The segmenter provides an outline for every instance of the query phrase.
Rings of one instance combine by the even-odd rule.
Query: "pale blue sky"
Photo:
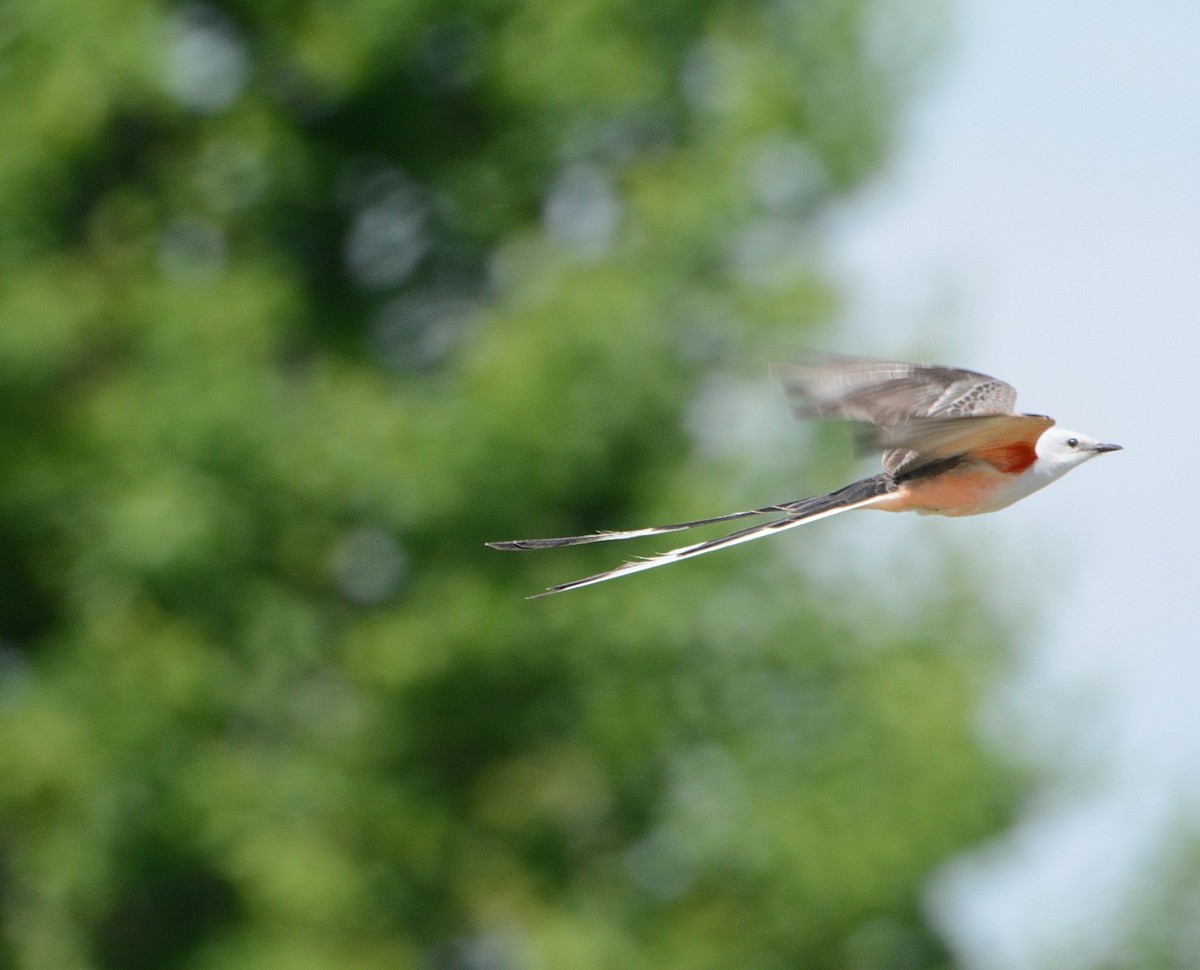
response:
[[[1197,820],[1200,792],[1200,509],[1191,497],[1200,472],[1194,420],[1200,403],[1200,10],[1194,0],[1152,0],[1136,5],[1106,0],[960,0],[949,59],[913,114],[891,174],[838,218],[839,265],[859,297],[847,350],[883,354],[950,346],[951,362],[1006,378],[1021,390],[1020,408],[1054,415],[1062,425],[1126,445],[1002,514],[977,521],[918,520],[902,527],[905,540],[927,533],[979,544],[981,556],[1002,543],[1004,564],[1022,563],[1021,576],[996,575],[995,581],[1039,590],[1047,604],[1045,620],[1030,634],[1024,672],[983,719],[982,729],[1043,767],[1044,789],[1013,833],[948,868],[930,892],[931,903],[964,963],[975,970],[1088,967],[1120,930],[1129,895],[1153,870],[1169,823]]]

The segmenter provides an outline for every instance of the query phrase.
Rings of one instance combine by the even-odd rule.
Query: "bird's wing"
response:
[[[1054,419],[1042,415],[1020,414],[1001,414],[958,417],[937,417],[923,419],[879,430],[875,436],[875,445],[885,450],[885,455],[902,455],[906,458],[895,467],[887,469],[894,474],[911,474],[936,463],[964,456],[987,462],[1005,470],[1023,470],[1036,458],[1036,443],[1044,431],[1055,424]]]
[[[1013,413],[1017,395],[1013,386],[990,376],[967,370],[933,365],[840,357],[827,357],[809,362],[772,364],[772,374],[782,382],[794,412],[799,417],[841,418],[865,422],[884,428],[926,417]]]
[[[927,419],[1013,414],[1017,393],[1014,387],[995,378],[968,370],[934,365],[832,356],[799,363],[772,364],[772,374],[782,383],[796,417],[837,418],[861,422],[886,430],[902,426],[913,426]],[[882,445],[884,468],[890,472],[908,468],[914,462],[925,463],[915,449]]]

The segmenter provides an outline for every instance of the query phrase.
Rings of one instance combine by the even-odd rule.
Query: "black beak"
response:
[[[1109,452],[1123,450],[1123,446],[1111,443],[1102,443],[1096,445],[1093,450],[1097,453]]]

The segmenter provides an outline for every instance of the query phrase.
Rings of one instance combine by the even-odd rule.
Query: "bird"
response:
[[[855,509],[960,516],[977,515],[1001,510],[1051,483],[1099,454],[1121,450],[1122,446],[1058,427],[1052,417],[1014,411],[1017,393],[1012,385],[976,371],[931,364],[827,355],[798,362],[771,364],[771,375],[780,381],[795,417],[851,421],[858,430],[861,443],[882,453],[883,471],[823,495],[669,525],[556,538],[512,540],[486,543],[490,548],[506,551],[539,550],[673,533],[742,519],[771,516],[770,520],[719,537],[629,561],[604,572],[553,586],[528,598],[533,599],[584,587],[728,548]]]

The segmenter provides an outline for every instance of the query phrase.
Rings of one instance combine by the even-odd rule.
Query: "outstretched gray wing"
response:
[[[927,364],[839,357],[823,357],[809,362],[772,364],[772,374],[781,381],[796,417],[837,418],[868,423],[885,430],[933,419],[942,419],[1013,414],[1017,395],[1014,387],[993,377],[968,370]],[[884,468],[891,473],[911,464],[918,456],[908,449],[892,448],[883,453]]]
[[[773,364],[771,373],[781,381],[797,416],[843,418],[868,422],[884,428],[921,418],[1013,413],[1017,392],[1011,385],[990,376],[967,370],[934,365],[837,357],[829,357],[810,362]]]

